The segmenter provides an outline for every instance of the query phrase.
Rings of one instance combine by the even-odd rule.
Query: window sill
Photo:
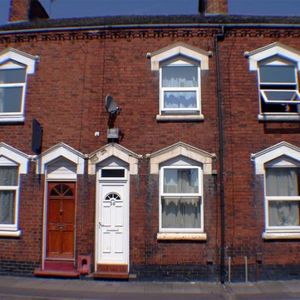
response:
[[[300,114],[292,114],[294,115],[288,114],[277,114],[271,115],[259,114],[258,116],[258,120],[261,121],[278,121],[295,122],[299,122],[300,120]]]
[[[21,235],[21,230],[12,231],[4,230],[0,230],[0,237],[20,237]]]
[[[0,123],[11,123],[24,122],[25,118],[24,116],[16,116],[8,115],[10,116],[6,115],[0,115]]]
[[[161,122],[178,121],[196,121],[201,122],[199,121],[204,121],[204,115],[200,114],[201,115],[156,115],[156,120]]]
[[[262,234],[262,238],[266,240],[284,239],[300,239],[300,232],[265,232]]]
[[[198,241],[206,241],[207,239],[207,234],[205,233],[158,233],[157,236],[157,240],[181,240]]]

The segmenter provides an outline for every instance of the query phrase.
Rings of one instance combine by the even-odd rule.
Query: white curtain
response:
[[[198,67],[194,66],[171,66],[169,67],[162,67],[162,87],[177,88],[198,87]],[[164,91],[164,108],[197,108],[196,97],[197,99],[196,92],[192,90],[193,91]]]
[[[15,199],[15,195],[14,191],[0,191],[0,224],[14,224],[14,215],[15,207],[14,209]]]
[[[198,182],[198,170],[196,169],[165,169],[164,172],[164,181],[163,192],[166,193],[198,193],[199,189]]]
[[[200,197],[188,198],[184,198],[180,197],[176,198],[166,197],[162,197],[161,202],[162,200],[162,228],[200,228],[201,223],[200,220]]]
[[[299,196],[298,181],[297,170],[289,168],[271,168],[267,170],[267,196]],[[269,201],[269,226],[299,226],[299,201]]]
[[[196,92],[192,91],[191,92],[187,91],[183,92],[164,92],[164,108],[195,108],[197,107],[196,98]]]
[[[199,193],[198,174],[198,169],[164,169],[164,179],[163,192],[166,194],[182,194],[182,196],[170,197],[166,196],[162,197],[162,228],[200,228],[200,197],[197,196],[193,197],[186,197],[183,195],[188,193],[195,194]]]
[[[15,191],[11,190],[1,190],[0,193],[0,224],[14,224],[15,206]],[[18,173],[17,171],[17,167],[0,167],[0,186],[16,186],[17,184],[17,177]]]
[[[195,66],[172,66],[170,67],[163,67],[162,70],[162,86],[165,87],[197,87],[198,85],[198,68]]]

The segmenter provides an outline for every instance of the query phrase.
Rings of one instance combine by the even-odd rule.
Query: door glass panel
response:
[[[102,169],[101,172],[101,177],[108,178],[118,178],[122,177],[121,178],[125,177],[125,170],[123,169]]]
[[[73,192],[71,188],[68,185],[64,184],[59,184],[52,188],[52,190],[50,192],[50,196],[73,196]]]

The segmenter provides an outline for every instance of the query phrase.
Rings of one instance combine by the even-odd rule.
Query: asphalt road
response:
[[[0,276],[0,300],[75,300],[79,299],[84,300],[185,300],[300,300],[300,280],[282,281],[265,281],[249,283],[236,283],[221,285],[220,283],[198,282],[130,282],[84,280],[50,279],[28,277]]]

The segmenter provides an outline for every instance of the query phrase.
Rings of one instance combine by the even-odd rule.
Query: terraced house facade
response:
[[[11,0],[10,23],[0,26],[0,273],[5,274],[30,274],[38,276],[48,276],[180,280],[208,280],[212,281],[277,279],[299,278],[300,258],[299,186],[300,148],[300,106],[299,83],[300,53],[300,18],[227,16],[227,1],[199,1],[201,14],[192,16],[109,17],[51,20],[38,1]]]

